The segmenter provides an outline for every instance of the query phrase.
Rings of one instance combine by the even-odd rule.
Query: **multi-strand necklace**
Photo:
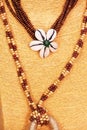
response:
[[[66,0],[61,13],[59,17],[56,20],[51,27],[51,29],[49,29],[47,33],[43,32],[45,31],[41,29],[35,29],[34,25],[32,24],[30,19],[28,17],[21,4],[21,0],[11,0],[13,7],[12,9],[12,7],[9,1],[10,0],[5,0],[6,3],[10,11],[13,15],[24,27],[28,33],[31,38],[35,40],[30,43],[29,42],[29,46],[32,50],[37,51],[38,51],[41,53],[39,54],[41,58],[43,58],[47,57],[50,53],[51,52],[56,52],[57,48],[58,48],[58,44],[57,43],[53,41],[64,23],[65,20],[70,11],[71,11],[76,4],[78,0]],[[14,11],[13,9],[14,7]]]
[[[47,89],[42,95],[40,99],[36,105],[31,96],[31,94],[29,88],[29,87],[25,73],[23,67],[22,67],[18,52],[16,43],[15,42],[14,37],[9,24],[7,18],[7,16],[3,0],[0,0],[0,13],[5,29],[6,36],[9,48],[11,53],[16,66],[17,72],[17,73],[21,87],[22,87],[25,94],[28,100],[30,108],[31,108],[32,112],[30,118],[31,123],[30,126],[29,130],[36,130],[37,128],[37,126],[47,125],[50,124],[53,130],[58,130],[58,126],[56,122],[53,117],[48,114],[46,109],[45,109],[43,105],[44,101],[46,101],[50,95],[52,95],[60,85],[60,83],[69,73],[73,66],[74,62],[78,56],[83,46],[83,41],[85,36],[87,32],[87,6],[85,11],[86,12],[84,12],[82,24],[80,35],[80,37],[77,42],[75,46],[71,57],[69,61],[67,62],[59,76],[54,82],[54,83],[50,85]],[[40,37],[38,38],[43,38],[42,31],[43,30],[38,30],[38,34]],[[46,39],[43,41],[48,43],[47,39]],[[50,34],[50,32],[48,36],[49,38]],[[45,34],[44,37],[45,39]],[[53,31],[52,29],[51,31]],[[51,38],[53,38],[52,36]],[[55,35],[55,32],[54,33]]]

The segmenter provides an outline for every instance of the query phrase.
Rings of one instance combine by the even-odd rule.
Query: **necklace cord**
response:
[[[37,39],[35,37],[35,33],[36,29],[35,28],[33,24],[32,26],[32,24],[26,13],[23,8],[21,4],[21,0],[11,0],[14,10],[13,10],[11,5],[9,1],[10,0],[5,0],[5,4],[6,3],[8,8],[13,15],[24,27],[31,37],[33,39]],[[78,0],[66,0],[64,5],[63,8],[63,9],[60,15],[56,20],[52,26],[51,27],[51,28],[56,30],[57,32],[57,34],[60,30],[60,29],[62,26],[64,22],[67,17],[67,16],[71,10],[76,4]],[[14,11],[15,9],[15,13]]]

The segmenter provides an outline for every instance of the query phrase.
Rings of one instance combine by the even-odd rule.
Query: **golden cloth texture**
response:
[[[38,101],[41,95],[46,89],[59,75],[62,69],[70,58],[73,51],[75,45],[79,37],[80,33],[81,26],[83,13],[85,9],[86,4],[86,0],[78,0],[78,2],[74,8],[68,16],[55,41],[58,42],[59,47],[56,53],[54,53],[44,60],[40,58],[37,52],[32,51],[28,46],[29,42],[32,40],[25,30],[15,19],[11,14],[6,6],[6,9],[9,21],[12,28],[16,43],[17,43],[19,55],[29,83],[30,85],[30,90],[33,98],[35,102],[39,102]],[[85,37],[83,48],[71,71],[71,73],[64,79],[60,85],[59,89],[43,104],[47,109],[50,115],[52,116],[57,120],[60,130],[87,130],[87,36]],[[1,98],[0,103],[0,117],[2,121],[0,125],[0,130],[29,130],[27,120],[29,119],[30,111],[26,98],[20,86],[18,79],[14,62],[8,48],[7,42],[5,36],[5,29],[0,18],[0,94]],[[30,18],[35,27],[43,29],[47,31],[59,15],[62,9],[65,0],[46,0],[40,1],[42,0],[22,0],[22,4],[26,12]],[[45,126],[40,129],[43,130],[48,130],[50,127]]]

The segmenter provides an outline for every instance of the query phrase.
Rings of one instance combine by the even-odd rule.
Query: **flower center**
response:
[[[46,47],[49,47],[50,43],[48,40],[44,40],[43,43]]]

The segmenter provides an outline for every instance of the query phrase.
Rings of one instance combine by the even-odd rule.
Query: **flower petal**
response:
[[[49,54],[50,53],[49,48],[44,46],[40,51],[40,57],[43,58],[47,57]]]
[[[32,50],[36,51],[40,50],[43,46],[43,43],[40,41],[35,40],[33,41],[28,45],[30,46]]]
[[[56,36],[56,30],[52,29],[50,29],[49,31],[48,29],[47,36],[47,40],[52,41],[53,41]]]
[[[58,46],[58,44],[54,42],[50,43],[50,44],[49,48],[51,52],[55,52],[57,50]]]
[[[42,41],[46,40],[46,36],[45,32],[41,29],[39,29],[35,31],[35,36],[38,40]]]

